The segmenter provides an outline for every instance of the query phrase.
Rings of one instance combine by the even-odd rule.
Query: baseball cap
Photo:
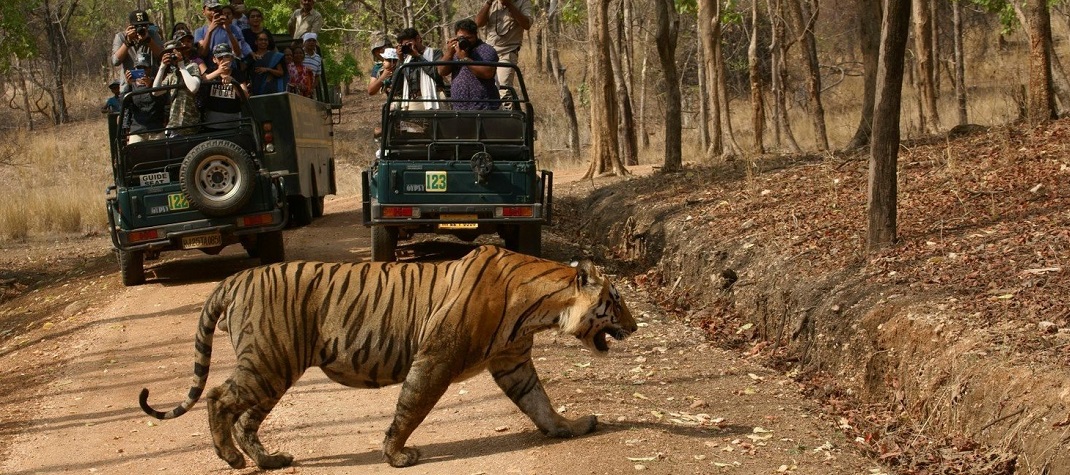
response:
[[[234,56],[233,51],[231,47],[228,43],[220,43],[214,47],[212,52],[214,57],[219,58],[223,56]]]
[[[390,60],[397,60],[399,59],[396,48],[386,48],[382,53],[382,58]]]
[[[180,29],[175,31],[172,37],[172,40],[177,42],[187,37],[193,37],[192,33],[187,30]]]
[[[219,8],[222,6],[221,2],[218,0],[204,0],[203,3],[204,8],[214,9]]]
[[[129,15],[129,22],[131,25],[138,26],[147,25],[151,23],[148,14],[143,10],[134,10]]]
[[[304,41],[310,41],[308,40],[318,41],[317,36],[317,34],[313,32],[308,32],[303,34],[301,38],[303,42]]]
[[[391,43],[387,38],[380,37],[373,42],[371,46],[371,50],[373,51],[379,48],[388,47],[392,47]]]
[[[177,40],[169,40],[164,44],[163,51],[165,52],[173,50],[179,47],[180,47],[180,42]]]
[[[108,88],[119,87],[121,84],[119,80],[115,79],[108,84]]]

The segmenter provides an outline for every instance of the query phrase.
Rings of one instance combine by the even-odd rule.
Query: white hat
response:
[[[396,48],[385,48],[381,54],[382,58],[386,60],[397,60],[399,59]]]
[[[302,35],[302,41],[314,40],[318,41],[317,36],[317,34],[313,32],[307,32]]]

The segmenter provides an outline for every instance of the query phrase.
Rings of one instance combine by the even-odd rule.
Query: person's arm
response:
[[[495,0],[486,0],[484,4],[477,13],[474,20],[478,28],[482,28],[487,25],[489,17],[489,11],[491,6]]]
[[[471,61],[467,57],[464,51],[459,50],[457,47],[457,38],[450,38],[447,42],[443,50],[441,61]],[[439,76],[444,77],[449,77],[458,66],[456,65],[438,65],[436,68]]]
[[[316,33],[318,35],[322,28],[324,22],[322,14],[317,11],[313,10],[314,15],[310,15],[310,19],[309,24],[310,32]]]
[[[196,30],[195,35],[199,32],[203,32],[201,37],[199,40],[195,37],[198,49],[198,55],[202,57],[207,57],[211,53],[210,48],[212,32],[214,32],[216,23],[213,21],[206,27],[202,27],[205,28]]]
[[[297,15],[300,10],[296,10],[291,16],[288,22],[287,26],[288,34],[292,38],[296,29]]]
[[[129,55],[130,34],[134,26],[128,26],[127,29],[122,32],[117,33],[113,40],[113,54],[111,60],[112,66],[120,66]]]
[[[496,77],[497,67],[493,66],[479,65],[466,65],[478,79],[485,80],[492,80]],[[497,62],[498,58],[496,53],[493,48],[488,44],[484,43],[476,49],[477,55],[475,61]]]
[[[152,57],[158,60],[161,58],[163,50],[163,41],[161,37],[156,33],[152,31],[149,31],[147,40],[151,53]]]
[[[377,76],[372,78],[367,89],[367,91],[370,96],[378,94],[382,90],[385,83],[387,79],[392,76],[393,70],[384,70]]]
[[[200,83],[200,76],[192,74],[184,67],[180,67],[178,70],[181,78],[183,81],[187,89],[190,93],[195,94],[199,91]]]
[[[519,8],[512,0],[500,0],[520,27],[524,30],[528,30],[530,28],[531,24],[530,12],[526,13]]]

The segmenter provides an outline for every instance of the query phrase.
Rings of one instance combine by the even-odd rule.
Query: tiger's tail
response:
[[[212,350],[213,337],[217,323],[224,310],[229,303],[233,294],[227,290],[230,286],[225,283],[218,286],[205,302],[200,318],[200,323],[196,337],[195,344],[194,381],[189,390],[186,400],[173,409],[165,413],[154,409],[148,403],[149,389],[143,388],[139,396],[139,403],[142,410],[147,414],[158,419],[172,419],[181,416],[194,406],[201,396],[206,385],[209,372]]]

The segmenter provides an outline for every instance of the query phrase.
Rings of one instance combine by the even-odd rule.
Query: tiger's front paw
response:
[[[565,423],[546,432],[546,436],[557,438],[566,438],[584,435],[593,431],[597,425],[597,417],[592,415],[572,420],[565,420]]]
[[[405,447],[395,453],[383,452],[388,462],[391,466],[399,468],[413,465],[417,463],[421,454],[417,449],[409,447]]]

